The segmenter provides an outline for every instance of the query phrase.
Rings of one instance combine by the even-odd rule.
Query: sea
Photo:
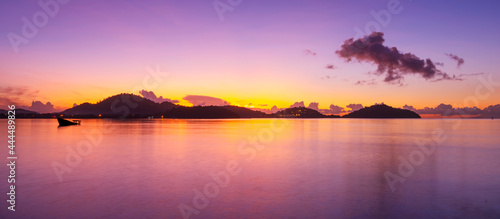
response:
[[[500,120],[484,119],[219,119],[167,119],[156,118],[127,120],[97,119],[81,119],[81,125],[58,127],[57,119],[15,119],[15,155],[9,154],[7,119],[0,119],[0,154],[5,162],[0,167],[0,188],[3,206],[0,210],[0,218],[500,218]],[[10,185],[15,185],[15,211],[9,210],[11,194]],[[15,160],[15,183],[8,183],[12,170],[8,164]]]

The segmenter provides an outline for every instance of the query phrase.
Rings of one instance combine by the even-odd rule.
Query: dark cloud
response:
[[[435,114],[443,116],[468,115],[467,116],[490,117],[500,117],[500,104],[495,105],[491,105],[483,109],[476,107],[454,107],[451,105],[442,103],[435,107],[426,107],[422,109],[417,109],[412,106],[404,105],[403,109],[411,110],[419,114]]]
[[[177,103],[180,101],[176,100],[172,100],[167,98],[163,98],[162,96],[157,97],[157,95],[152,91],[151,91],[142,90],[138,92],[145,98],[157,103],[161,103],[167,101],[173,103]]]
[[[317,53],[312,51],[312,50],[307,49],[305,50],[304,51],[305,56],[306,55],[310,55],[315,56],[317,55]]]
[[[349,62],[353,60],[361,62],[370,62],[378,65],[376,73],[379,75],[385,74],[384,82],[399,83],[403,80],[405,75],[410,74],[415,74],[420,76],[425,79],[430,79],[440,77],[444,79],[448,78],[447,74],[442,72],[436,68],[434,62],[429,59],[422,59],[411,53],[402,53],[395,47],[388,47],[384,45],[384,34],[380,32],[374,32],[369,35],[355,40],[352,38],[345,41],[340,50],[336,51],[339,56],[345,59]]]
[[[457,67],[462,67],[460,66],[464,64],[464,59],[459,57],[456,55],[449,53],[445,53],[445,55],[456,61],[457,61]]]
[[[332,70],[337,68],[337,67],[331,64],[328,65],[324,68],[328,69],[332,69]]]
[[[363,105],[361,104],[350,104],[345,107],[352,109],[347,112],[350,112],[356,111],[363,108]]]
[[[230,103],[222,99],[208,96],[196,95],[188,95],[183,98],[183,99],[189,102],[195,106],[225,106],[230,104]]]

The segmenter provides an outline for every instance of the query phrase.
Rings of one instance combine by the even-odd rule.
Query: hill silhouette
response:
[[[20,109],[15,109],[16,116],[18,114],[39,114],[38,112],[27,110],[19,108]],[[6,110],[0,109],[0,114],[7,114],[9,110]]]
[[[375,105],[368,107],[366,107],[348,114],[343,116],[345,118],[421,118],[420,115],[412,111],[404,109],[400,109],[391,107],[384,104],[378,104],[380,105]]]
[[[15,109],[15,118],[37,118],[41,115],[37,112],[23,109],[18,108],[20,109]],[[8,110],[6,110],[0,109],[0,118],[8,118]]]
[[[275,116],[273,117],[282,118],[321,118],[332,117],[330,118],[337,117],[337,118],[340,116],[328,116],[324,115],[317,111],[316,110],[304,107],[293,107],[295,108],[290,108],[279,111],[273,114]]]
[[[148,99],[132,94],[121,94],[109,97],[95,104],[85,103],[66,110],[60,113],[66,116],[96,116],[100,115],[103,117],[115,117],[125,115],[129,117],[137,117],[152,116],[161,114],[177,106],[171,102],[156,103]]]

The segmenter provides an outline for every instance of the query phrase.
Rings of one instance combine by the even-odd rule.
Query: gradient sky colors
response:
[[[24,17],[32,20],[33,15],[42,10],[36,1],[0,1],[0,59],[2,63],[0,67],[0,107],[4,109],[7,104],[30,105],[32,101],[51,102],[58,110],[72,107],[74,103],[94,102],[118,93],[128,93],[141,83],[147,73],[146,66],[157,66],[169,75],[152,91],[157,95],[189,105],[183,98],[189,95],[203,95],[219,98],[243,106],[250,104],[270,108],[274,105],[285,108],[298,101],[319,102],[319,108],[327,108],[332,104],[343,106],[353,103],[368,105],[381,102],[398,107],[408,104],[417,108],[434,107],[441,103],[462,104],[467,96],[473,95],[478,84],[477,76],[463,76],[463,81],[449,80],[431,82],[415,75],[406,76],[401,86],[384,82],[384,77],[373,74],[377,66],[369,63],[347,62],[335,53],[347,39],[363,37],[354,30],[358,26],[363,32],[367,23],[375,20],[370,11],[386,10],[389,0],[341,1],[301,1],[295,0],[279,1],[245,0],[224,15],[224,21],[220,20],[211,0],[157,1],[100,1],[96,0],[82,1],[73,0],[61,6],[54,17],[50,17],[46,26],[39,28],[38,33],[25,44],[19,46],[19,53],[15,53],[7,35],[12,32],[20,35]],[[500,31],[498,27],[500,1],[418,1],[400,0],[402,11],[391,16],[390,22],[379,30],[384,33],[385,45],[445,64],[438,69],[455,76],[478,73],[493,74],[494,81],[500,81],[499,67],[500,45],[498,38]],[[495,92],[487,99],[478,103],[480,108],[500,103],[500,92]],[[464,64],[457,68],[457,62],[445,54],[453,54],[465,60]],[[334,69],[325,68],[334,64]]]

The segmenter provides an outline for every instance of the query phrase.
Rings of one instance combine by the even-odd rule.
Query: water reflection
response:
[[[271,120],[264,119],[244,120],[169,120],[165,119],[120,121],[83,119],[81,126],[57,128],[57,121],[44,119],[32,120],[19,120],[16,132],[19,158],[18,209],[14,217],[93,218],[109,217],[138,218],[160,217],[177,218],[182,217],[177,206],[182,203],[193,206],[193,189],[203,190],[204,185],[214,180],[208,174],[224,170],[229,160],[237,161],[241,166],[241,173],[231,177],[228,186],[220,189],[219,194],[195,217],[204,218],[373,218],[441,218],[466,217],[499,218],[500,208],[497,204],[500,200],[499,142],[500,120],[463,120],[458,129],[454,129],[452,120],[314,119],[290,119],[282,131],[272,133],[270,140],[260,144],[263,150],[255,150],[255,158],[249,159],[252,153],[240,153],[239,144],[257,139],[262,130],[269,129]],[[442,130],[447,140],[437,145],[436,151],[415,168],[413,173],[395,186],[393,193],[383,174],[389,171],[397,174],[402,158],[408,160],[411,153],[419,149],[416,140],[431,139],[436,129]],[[91,152],[83,157],[78,165],[68,165],[67,156],[84,141],[94,142]],[[59,182],[53,168],[54,161],[66,166],[72,170],[63,174],[63,181]],[[0,186],[7,189],[7,183],[1,180]],[[7,209],[1,209],[2,216],[8,214]],[[0,152],[7,155],[6,146]],[[6,167],[2,166],[0,170],[6,174]],[[1,133],[6,133],[6,127],[2,127]]]

